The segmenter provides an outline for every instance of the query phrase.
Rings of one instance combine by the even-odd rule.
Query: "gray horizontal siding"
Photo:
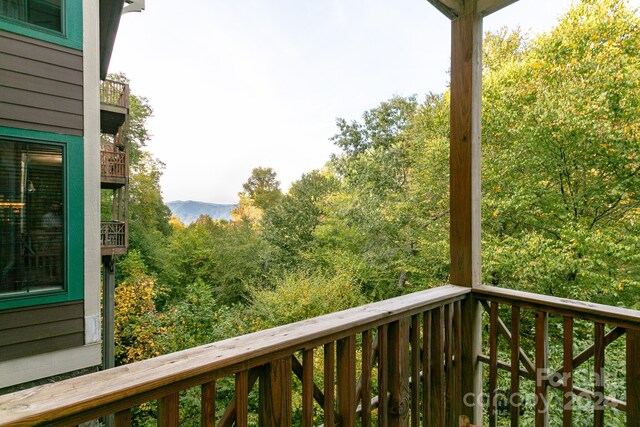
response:
[[[5,126],[81,136],[83,132],[83,110],[82,97],[83,91],[82,52],[6,32],[0,30],[0,125]]]
[[[38,354],[84,345],[84,309],[82,301],[7,310],[0,312],[0,361],[8,360]]]

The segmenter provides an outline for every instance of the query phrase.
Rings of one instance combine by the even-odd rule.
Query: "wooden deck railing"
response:
[[[102,80],[100,88],[100,99],[101,103],[114,106],[126,108],[128,107],[128,95],[129,88],[127,84],[110,80]]]
[[[101,150],[101,159],[100,163],[101,169],[101,176],[105,178],[126,178],[128,169],[126,154],[124,151],[119,151]]]
[[[118,427],[131,425],[131,409],[150,401],[158,401],[157,422],[162,426],[179,426],[180,391],[198,387],[201,401],[201,426],[245,426],[256,423],[267,426],[312,425],[454,426],[470,424],[465,416],[483,395],[465,392],[465,367],[483,362],[488,365],[485,423],[475,419],[476,425],[565,425],[605,426],[607,407],[626,412],[626,425],[640,426],[640,312],[636,311],[490,287],[463,288],[449,285],[230,339],[61,382],[0,396],[0,425],[73,425],[114,413]],[[626,345],[610,349],[612,356],[622,351],[621,367],[624,390],[620,396],[605,395],[615,391],[603,376],[606,347],[624,337]],[[485,325],[473,336],[464,312],[482,304],[489,315]],[[225,408],[216,408],[216,393],[224,392],[219,379],[234,377],[234,391]],[[593,402],[591,421],[576,417],[575,405],[580,398]],[[484,333],[486,350],[474,358],[468,359],[469,342],[477,338]],[[589,365],[593,381],[591,388],[574,381],[573,374]],[[584,325],[591,325],[592,343],[575,352],[578,341],[584,342]],[[249,394],[258,382],[259,405],[250,407]],[[562,391],[558,409],[551,406],[550,390]],[[520,401],[520,393],[529,387],[536,398],[533,402]],[[292,401],[301,402],[301,419],[292,420]],[[506,383],[508,404],[501,407],[499,393]],[[550,362],[554,357],[561,362],[552,370]],[[300,388],[293,387],[293,377],[300,379]],[[530,418],[522,417],[524,402]],[[554,411],[552,424],[548,415]]]
[[[116,426],[131,425],[131,408],[158,399],[158,423],[163,426],[179,426],[179,391],[194,387],[201,388],[201,426],[246,426],[250,420],[260,420],[261,425],[292,426],[292,379],[294,375],[301,380],[302,426],[314,426],[314,412],[326,426],[355,426],[358,417],[365,426],[378,419],[382,425],[417,425],[422,420],[433,426],[457,425],[461,399],[461,379],[460,370],[463,327],[461,313],[462,301],[472,292],[469,288],[445,286],[234,338],[120,367],[0,397],[0,425],[30,425],[34,424],[73,425],[112,413],[116,414]],[[226,408],[215,408],[216,380],[230,375],[235,377],[235,396]],[[248,394],[258,381],[260,401],[257,413],[249,413]],[[319,376],[313,369],[321,365]],[[320,365],[314,365],[314,359],[323,361]]]
[[[482,304],[488,314],[488,354],[480,354],[480,360],[489,365],[488,386],[488,426],[498,426],[501,405],[504,419],[509,420],[511,427],[520,425],[520,418],[528,409],[537,426],[560,425],[592,425],[596,426],[613,425],[610,419],[605,425],[605,411],[610,408],[626,412],[627,425],[640,426],[640,311],[485,286],[474,288],[473,294]],[[605,350],[613,343],[626,337],[626,343],[611,351],[612,361],[617,363],[622,372],[608,371],[605,376]],[[530,387],[534,393],[533,402],[522,402],[521,379],[530,380]],[[498,370],[509,372],[505,389],[510,391],[501,393]],[[587,403],[592,414],[587,420],[588,411],[580,411],[581,418],[576,420],[575,405]],[[607,375],[622,376],[622,384],[608,384]],[[578,384],[575,375],[580,371],[587,379]],[[555,402],[548,394],[552,388],[559,391]],[[581,351],[576,352],[578,333],[583,343]],[[555,412],[558,416],[550,423],[549,414]],[[551,366],[550,350],[556,362],[556,366]],[[525,340],[529,340],[528,345],[522,345]],[[501,315],[508,316],[505,322]],[[615,391],[619,396],[610,396]]]
[[[114,221],[108,222],[101,222],[101,248],[115,248],[122,247],[126,246],[126,225],[124,222]]]

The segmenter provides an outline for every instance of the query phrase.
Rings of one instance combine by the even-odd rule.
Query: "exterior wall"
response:
[[[12,324],[12,328],[0,329],[0,344],[7,336],[15,343],[19,329],[28,338],[20,347],[6,351],[0,346],[0,388],[72,372],[100,365],[102,360],[100,313],[100,174],[99,154],[100,140],[99,103],[99,27],[98,2],[94,0],[82,0],[82,50],[76,50],[0,30],[0,127],[34,130],[75,137],[82,136],[82,174],[79,178],[81,187],[82,221],[80,228],[84,228],[82,240],[82,264],[69,264],[69,268],[82,273],[84,299],[75,301],[0,311],[0,325]],[[38,346],[44,342],[28,340],[68,331],[52,339],[56,344]],[[34,315],[42,320],[40,325],[29,324],[29,319]],[[79,232],[71,228],[70,233]]]
[[[79,136],[83,136],[83,60],[81,51],[75,50],[0,30],[0,126]]]
[[[56,304],[0,311],[0,362],[40,353],[50,352],[72,347],[82,346],[84,342],[84,310],[82,301]]]

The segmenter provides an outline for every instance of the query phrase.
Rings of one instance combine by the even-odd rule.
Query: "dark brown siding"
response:
[[[0,362],[12,359],[84,345],[84,307],[82,301],[0,311]]]
[[[6,32],[0,30],[0,126],[14,127],[18,128],[81,136],[83,132],[83,65],[82,52]]]

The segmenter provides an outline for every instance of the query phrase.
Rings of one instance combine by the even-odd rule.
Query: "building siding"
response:
[[[83,300],[59,304],[55,304],[0,311],[0,362],[17,358],[80,346],[84,345],[84,307]]]
[[[83,59],[81,51],[76,50],[25,37],[0,30],[0,126],[28,129],[78,136],[83,136]]]

